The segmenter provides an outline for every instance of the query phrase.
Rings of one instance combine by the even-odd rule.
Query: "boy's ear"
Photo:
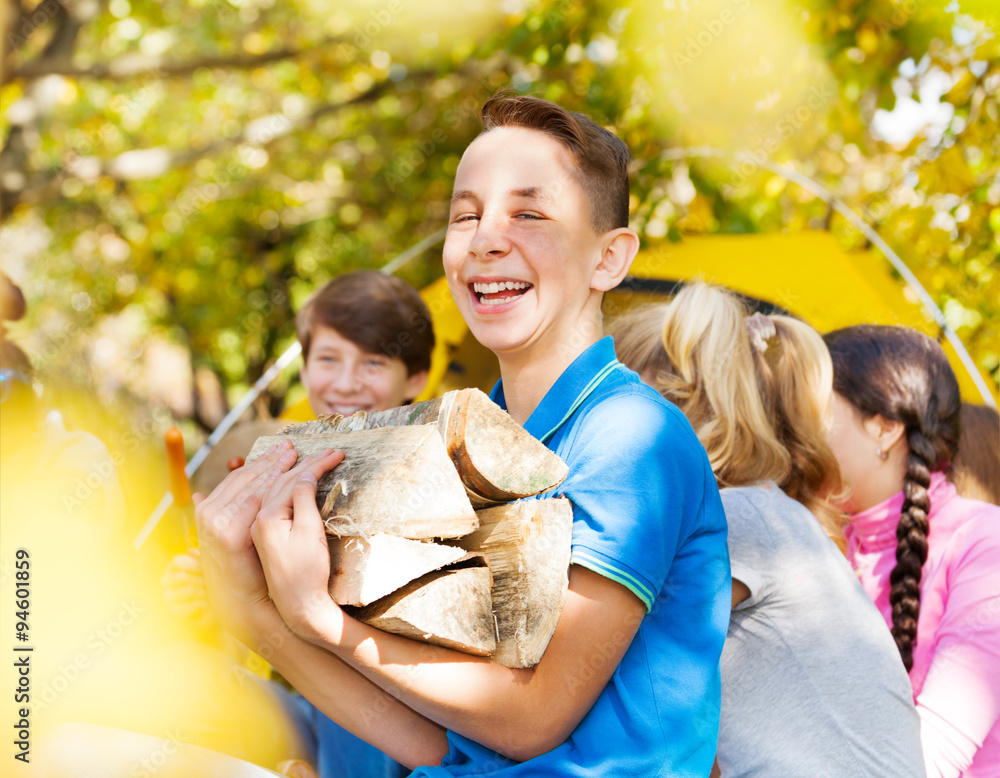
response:
[[[429,376],[429,370],[423,370],[409,376],[407,380],[405,398],[407,401],[411,401],[417,397],[426,387]]]
[[[603,246],[601,259],[594,271],[591,281],[591,289],[604,292],[614,288],[622,281],[628,272],[639,248],[639,237],[631,228],[619,228],[606,233],[603,237]]]

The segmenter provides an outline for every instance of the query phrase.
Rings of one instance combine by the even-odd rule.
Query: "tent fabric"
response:
[[[830,232],[817,231],[796,233],[698,236],[639,252],[628,277],[681,283],[700,280],[723,285],[770,308],[788,311],[822,332],[861,323],[907,325],[938,339],[939,326],[925,314],[916,297],[892,272],[890,263],[876,251],[845,251]],[[451,389],[475,386],[487,392],[500,376],[495,357],[472,338],[448,291],[446,280],[442,277],[420,292],[432,312],[437,340],[428,388],[419,399],[428,399]],[[660,290],[631,289],[627,283],[605,296],[605,312],[609,317],[641,304],[666,299],[675,283],[664,284]],[[982,403],[978,389],[949,343],[941,341],[958,379],[964,401]],[[984,374],[984,379],[998,396],[991,377]]]

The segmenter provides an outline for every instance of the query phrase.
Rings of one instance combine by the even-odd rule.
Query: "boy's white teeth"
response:
[[[473,283],[474,291],[479,294],[493,294],[507,290],[516,290],[525,289],[531,285],[524,282],[503,281],[505,282]]]
[[[516,296],[513,296],[496,299],[482,299],[481,302],[484,305],[497,305],[506,303],[516,299]]]

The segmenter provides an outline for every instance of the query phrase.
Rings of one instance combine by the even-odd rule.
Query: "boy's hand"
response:
[[[196,548],[172,558],[168,563],[162,581],[168,612],[175,617],[193,624],[197,629],[207,630],[217,626],[217,622],[211,610],[199,552]]]
[[[323,637],[334,642],[338,639],[344,613],[329,595],[330,557],[325,531],[316,503],[317,478],[340,463],[344,452],[330,450],[321,455],[315,466],[306,470],[291,484],[287,482],[271,490],[251,529],[254,544],[261,560],[271,598],[285,622],[295,633],[308,640]]]
[[[207,498],[200,494],[194,495],[195,513],[206,585],[210,603],[226,628],[240,639],[252,645],[255,618],[261,608],[273,608],[268,599],[266,581],[250,535],[250,528],[264,499],[272,488],[278,488],[286,482],[293,484],[298,475],[316,459],[308,458],[293,469],[297,456],[290,441],[282,441],[252,463],[230,473]]]

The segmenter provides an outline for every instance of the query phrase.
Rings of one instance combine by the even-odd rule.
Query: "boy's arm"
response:
[[[269,613],[259,613],[257,619],[257,638],[253,646],[256,653],[269,658],[285,679],[320,710],[339,725],[410,769],[425,765],[439,765],[449,750],[444,728],[422,716],[330,653],[295,635],[272,607]]]
[[[255,462],[231,473],[208,497],[194,495],[205,582],[209,598],[228,629],[246,645],[268,660],[280,653],[285,677],[340,725],[406,765],[438,764],[448,751],[444,730],[403,704],[332,655],[298,637],[288,629],[268,597],[263,571],[250,537],[250,527],[263,501],[275,495],[290,495],[292,486],[303,470],[315,476],[335,466],[342,456],[336,454],[307,458],[290,471],[296,459],[287,442],[273,448]]]
[[[325,648],[410,707],[432,720],[515,760],[525,760],[550,750],[565,740],[592,706],[627,651],[645,612],[644,604],[626,588],[582,567],[572,566],[566,602],[553,638],[541,660],[533,669],[509,669],[482,658],[388,634],[349,618],[328,595],[329,554],[315,499],[315,476],[309,472],[294,485],[293,500],[269,502],[259,514],[251,530],[267,579],[270,596],[292,630],[316,645]],[[310,697],[324,681],[299,668],[303,676],[301,691]],[[271,660],[284,675],[292,660],[278,651]]]

